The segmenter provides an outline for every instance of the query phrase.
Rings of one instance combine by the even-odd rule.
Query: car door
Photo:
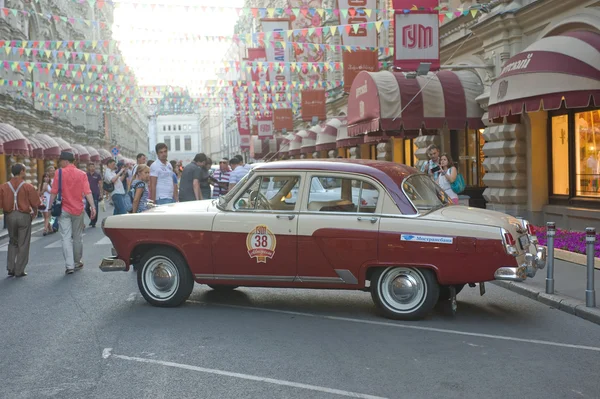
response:
[[[353,285],[358,284],[358,277],[361,266],[377,261],[378,249],[378,235],[381,207],[381,201],[378,200],[382,189],[377,183],[369,179],[353,175],[318,173],[311,173],[306,177],[304,198],[298,224],[298,276],[301,281],[314,284]],[[317,186],[326,187],[325,191],[312,189]]]
[[[297,273],[297,234],[299,203],[293,200],[292,192],[299,190],[303,181],[303,173],[289,173],[266,172],[255,174],[229,203],[226,210],[216,215],[213,225],[212,253],[214,269],[213,279],[235,281],[240,284],[257,285],[279,282],[293,282]]]

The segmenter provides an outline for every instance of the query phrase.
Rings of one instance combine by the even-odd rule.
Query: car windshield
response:
[[[418,211],[432,211],[453,203],[441,187],[439,187],[429,176],[417,174],[407,177],[402,184],[402,190]]]
[[[233,189],[223,196],[219,196],[217,206],[222,209],[226,207],[228,202],[233,198],[240,189],[247,182],[251,175],[253,175],[253,171],[252,170],[244,176],[234,187]]]

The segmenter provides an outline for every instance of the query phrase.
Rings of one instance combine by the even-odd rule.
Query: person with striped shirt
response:
[[[227,193],[228,189],[231,170],[229,166],[229,160],[226,158],[222,158],[219,163],[219,168],[214,172],[212,181],[214,182],[213,189],[213,198],[220,198],[218,197]]]

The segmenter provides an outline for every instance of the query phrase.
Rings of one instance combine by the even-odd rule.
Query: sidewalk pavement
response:
[[[554,260],[554,294],[546,294],[545,290],[547,273],[547,268],[539,271],[534,278],[529,278],[524,282],[519,283],[515,282],[495,281],[494,284],[510,290],[538,301],[552,307],[580,317],[600,325],[600,292],[596,293],[596,307],[592,308],[585,307],[585,294],[587,281],[586,272],[586,266],[557,259]],[[595,270],[594,278],[596,291],[600,290],[600,271]]]

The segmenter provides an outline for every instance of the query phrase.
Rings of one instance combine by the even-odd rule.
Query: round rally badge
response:
[[[264,225],[258,225],[248,233],[246,242],[249,258],[256,258],[257,263],[266,263],[267,258],[272,259],[275,253],[276,245],[276,236]]]

